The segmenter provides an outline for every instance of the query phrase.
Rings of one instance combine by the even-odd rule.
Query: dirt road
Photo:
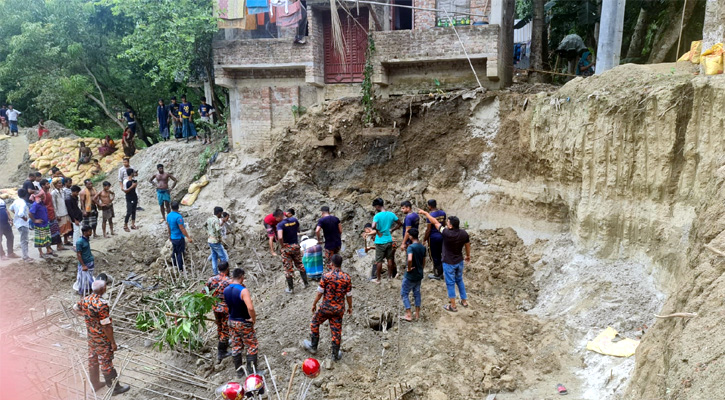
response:
[[[20,136],[14,137],[0,141],[0,170],[8,172],[6,173],[0,174],[0,187],[6,187],[18,184],[15,182],[11,182],[11,177],[17,168],[17,167],[23,160],[24,155],[27,150],[28,142],[24,134]]]

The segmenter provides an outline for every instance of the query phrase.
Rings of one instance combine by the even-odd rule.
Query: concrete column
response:
[[[496,62],[496,72],[494,77],[492,71],[486,73],[490,79],[498,79],[500,87],[508,86],[512,83],[513,73],[513,31],[515,4],[515,0],[491,0],[491,11],[489,19],[489,23],[493,25],[499,25],[498,52],[496,61],[491,59],[487,60],[487,64]],[[487,70],[492,70],[491,65],[487,65]]]
[[[624,13],[626,0],[603,0],[600,21],[600,26],[596,62],[596,74],[598,75],[619,65],[622,43]]]

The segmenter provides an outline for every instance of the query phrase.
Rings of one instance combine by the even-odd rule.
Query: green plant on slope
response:
[[[368,47],[366,53],[366,59],[363,73],[362,92],[363,118],[363,122],[366,124],[372,124],[375,118],[374,97],[374,89],[372,81],[373,74],[374,72],[372,59],[376,50],[375,43],[371,32],[368,36]]]

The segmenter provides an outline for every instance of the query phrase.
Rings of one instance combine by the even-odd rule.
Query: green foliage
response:
[[[108,135],[116,141],[120,140],[122,136],[122,131],[116,126],[111,127],[101,126],[93,126],[92,129],[80,129],[75,131],[76,135],[83,137],[97,138],[102,139]]]
[[[207,329],[206,324],[206,317],[218,300],[207,293],[191,293],[176,297],[163,290],[148,300],[154,305],[154,309],[140,312],[136,318],[136,328],[144,332],[157,331],[155,347],[160,350],[167,346],[173,349],[178,346],[185,346],[191,349],[197,349],[203,345],[203,336]]]
[[[199,157],[199,164],[197,172],[194,178],[196,180],[202,177],[206,173],[208,166],[209,168],[211,158],[216,154],[225,150],[228,146],[228,137],[226,134],[226,129],[225,124],[218,123],[218,124],[212,126],[216,129],[212,134],[215,138],[217,140],[215,145],[206,147]]]
[[[293,116],[295,119],[295,120],[300,116],[306,113],[306,108],[302,106],[293,105],[291,108],[292,110]]]
[[[107,176],[106,173],[102,172],[101,173],[94,176],[90,179],[93,184],[95,185],[106,180]]]
[[[368,47],[366,53],[366,60],[363,73],[362,92],[363,118],[363,122],[366,124],[373,124],[375,117],[374,94],[374,89],[372,81],[372,77],[374,72],[372,59],[376,51],[375,43],[371,32],[368,36]]]

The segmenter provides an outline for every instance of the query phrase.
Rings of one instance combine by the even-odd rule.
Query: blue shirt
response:
[[[376,229],[381,235],[375,235],[374,244],[386,244],[392,242],[392,238],[390,230],[392,226],[393,222],[398,221],[398,217],[393,213],[389,211],[378,212],[374,217],[372,222],[376,224]]]
[[[277,231],[282,230],[283,236],[283,242],[286,244],[298,244],[299,221],[294,217],[290,217],[282,220],[281,222],[277,224]]]
[[[171,211],[167,216],[167,222],[170,228],[170,239],[174,240],[183,239],[184,236],[179,227],[179,225],[184,225],[184,220],[180,213],[175,211]]]
[[[407,214],[404,220],[403,229],[403,237],[407,231],[407,229],[411,228],[415,228],[417,229],[419,228],[419,224],[420,218],[417,213],[412,212]]]
[[[81,253],[81,257],[84,264],[88,265],[94,262],[94,258],[92,254],[90,245],[89,241],[86,237],[82,236],[76,241],[76,250]]]
[[[173,103],[168,106],[169,111],[174,117],[178,117],[179,112],[180,108],[180,104],[178,103]]]
[[[134,113],[128,111],[123,114],[123,115],[127,121],[127,124],[130,125],[134,125],[136,122],[134,117]]]
[[[246,321],[252,318],[249,313],[245,302],[241,298],[241,293],[245,288],[242,284],[232,283],[224,289],[223,293],[225,302],[229,309],[229,319],[235,321]]]
[[[213,111],[213,107],[211,105],[207,104],[201,104],[198,109],[199,113],[201,117],[208,117],[212,109]]]
[[[181,104],[179,110],[180,115],[184,118],[188,119],[191,115],[193,108],[192,104],[190,102],[186,102]]]
[[[43,203],[34,202],[29,209],[30,213],[33,215],[34,219],[39,219],[43,221],[43,222],[39,224],[34,222],[35,227],[43,228],[48,226],[48,216],[47,209]]]
[[[157,108],[157,120],[158,118],[160,128],[164,128],[168,126],[168,114],[169,110],[167,106],[163,105],[165,106],[158,105]]]
[[[429,214],[433,217],[443,226],[445,227],[446,217],[446,213],[442,210],[437,210]],[[440,235],[440,234],[439,230],[434,226],[436,225],[431,224],[431,235]]]
[[[9,219],[5,202],[2,200],[0,200],[0,226],[8,228],[10,226],[9,223]]]
[[[319,220],[317,224],[322,230],[324,234],[325,242],[324,249],[333,250],[337,249],[342,246],[341,235],[339,229],[340,220],[336,216],[332,215],[327,215]]]

